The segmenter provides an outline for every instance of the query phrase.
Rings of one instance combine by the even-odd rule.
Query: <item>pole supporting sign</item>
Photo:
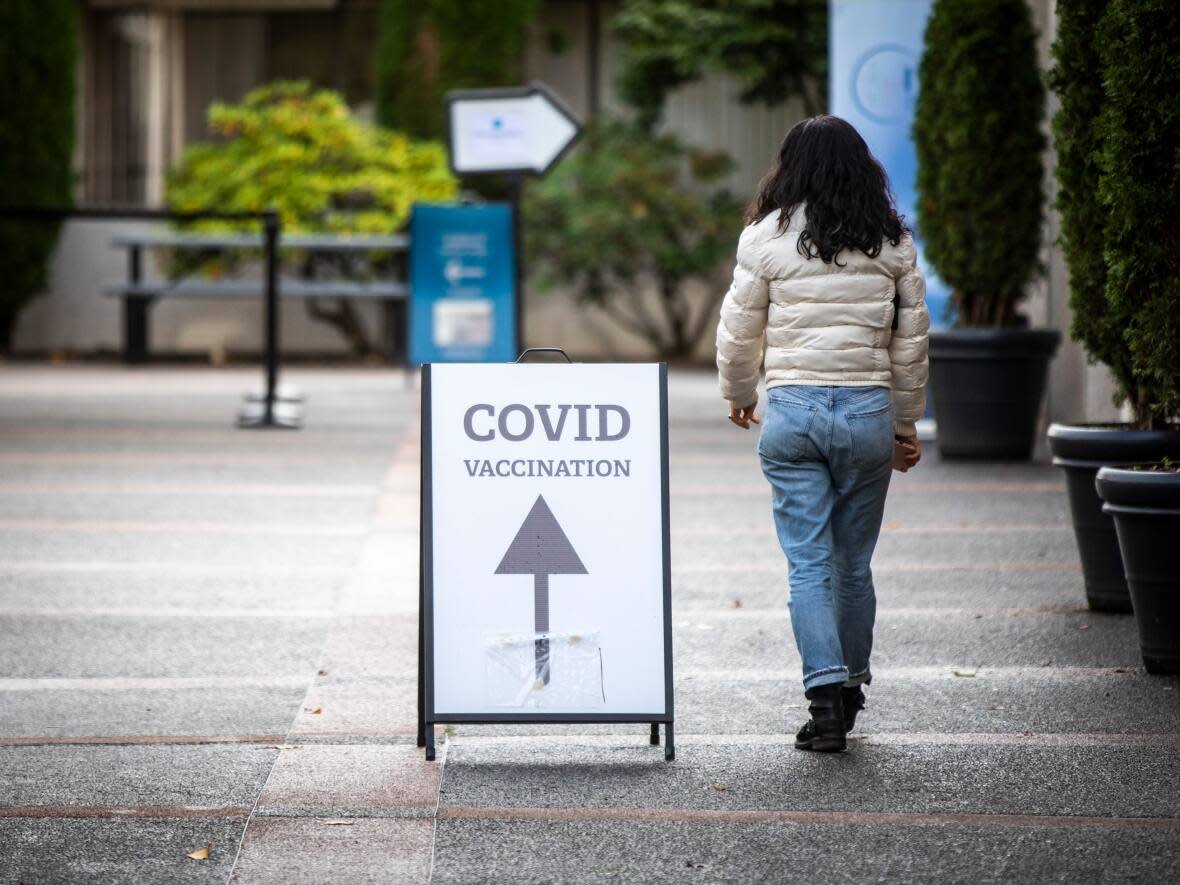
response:
[[[666,367],[662,364],[450,364],[425,365],[422,369],[422,473],[419,706],[419,744],[433,760],[435,723],[574,722],[651,723],[653,744],[663,723],[666,759],[674,757]]]

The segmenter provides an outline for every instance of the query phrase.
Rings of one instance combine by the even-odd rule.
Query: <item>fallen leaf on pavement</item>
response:
[[[352,826],[355,821],[343,819],[335,819],[333,820],[327,820],[322,823],[327,826]]]
[[[206,846],[202,848],[189,853],[186,856],[191,859],[198,860],[205,860],[209,858],[210,850],[210,845],[207,844]]]
[[[728,790],[728,788],[726,785],[718,783],[714,783],[710,786],[716,791],[720,792],[724,792]]]
[[[308,708],[304,707],[304,711],[312,715],[321,715],[322,711],[322,707]]]
[[[952,671],[953,675],[957,677],[972,678],[976,676],[976,670],[972,669],[954,669]]]

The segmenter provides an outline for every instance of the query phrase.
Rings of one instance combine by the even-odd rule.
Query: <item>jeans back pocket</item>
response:
[[[758,445],[758,454],[764,460],[780,463],[802,460],[809,450],[810,444],[809,434],[818,410],[817,406],[781,393],[774,389],[769,394]]]
[[[845,414],[850,434],[852,465],[862,469],[874,469],[892,460],[894,440],[892,400],[888,390],[883,390],[884,403],[858,403],[863,409]]]

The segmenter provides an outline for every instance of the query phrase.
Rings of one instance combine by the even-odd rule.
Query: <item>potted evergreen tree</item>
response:
[[[1026,0],[936,0],[927,25],[913,132],[918,160],[918,223],[929,262],[950,287],[957,328],[930,336],[930,384],[938,430],[938,446],[943,457],[1027,459],[1031,454],[1048,365],[1061,337],[1055,330],[1030,329],[1017,310],[1030,280],[1038,271],[1043,205],[1043,85],[1037,63],[1035,34]]]
[[[1180,67],[1176,64],[1180,35],[1175,26],[1175,4],[1169,0],[1110,0],[1097,32],[1106,100],[1098,120],[1101,164],[1098,193],[1106,212],[1106,301],[1125,321],[1123,337],[1128,346],[1134,406],[1141,425],[1153,431],[1175,426],[1180,416],[1180,232],[1175,201],[1180,189]],[[1150,673],[1180,673],[1180,498],[1180,468],[1168,457],[1143,464],[1100,468],[1096,487],[1114,521],[1138,628],[1143,661]]]
[[[1141,277],[1127,278],[1133,268],[1150,268],[1150,262],[1176,248],[1147,242],[1174,213],[1164,188],[1175,185],[1175,169],[1165,175],[1168,160],[1157,152],[1169,150],[1167,143],[1144,143],[1137,116],[1147,108],[1150,115],[1164,108],[1153,90],[1131,96],[1136,102],[1128,106],[1126,65],[1144,63],[1138,48],[1125,60],[1102,51],[1105,30],[1098,30],[1111,0],[1075,0],[1058,4],[1058,28],[1050,85],[1059,96],[1060,108],[1052,120],[1056,151],[1057,205],[1061,218],[1061,242],[1070,273],[1071,336],[1083,345],[1090,357],[1110,368],[1120,398],[1133,407],[1133,424],[1053,424],[1048,434],[1055,465],[1064,469],[1089,608],[1099,611],[1131,612],[1131,603],[1114,523],[1103,511],[1095,486],[1095,475],[1101,466],[1156,460],[1168,455],[1180,458],[1180,429],[1167,427],[1167,395],[1154,380],[1165,376],[1146,367],[1164,354],[1150,340],[1170,316],[1157,297],[1166,279],[1147,286]],[[1144,146],[1154,151],[1156,168],[1148,168],[1135,158]],[[1104,89],[1104,58],[1118,66],[1118,75]],[[1121,97],[1113,105],[1107,94],[1117,88]],[[1163,263],[1155,273],[1176,276]],[[1170,317],[1180,312],[1174,293]],[[1119,266],[1108,274],[1108,257]]]

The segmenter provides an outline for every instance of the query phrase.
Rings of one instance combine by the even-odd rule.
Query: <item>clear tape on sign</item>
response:
[[[603,656],[598,631],[583,632],[497,633],[484,635],[487,701],[494,706],[523,709],[596,708],[605,705]]]

